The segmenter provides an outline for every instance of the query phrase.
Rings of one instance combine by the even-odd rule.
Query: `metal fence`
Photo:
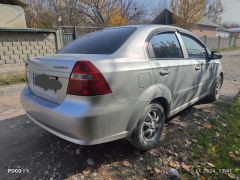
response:
[[[240,46],[240,38],[235,36],[223,37],[210,37],[202,36],[204,37],[200,37],[200,38],[209,48],[213,50],[214,49],[222,49],[232,47]]]
[[[72,26],[61,26],[60,29],[62,38],[61,43],[62,41],[62,47],[66,46],[68,44],[72,41],[76,39],[81,36],[91,32],[97,31],[102,29],[104,28],[98,27],[88,27]]]

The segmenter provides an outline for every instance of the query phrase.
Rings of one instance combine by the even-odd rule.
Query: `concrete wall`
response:
[[[3,67],[10,67],[19,65],[23,65],[26,60],[30,57],[42,56],[51,54],[55,52],[56,52],[57,47],[56,34],[55,32],[45,31],[29,30],[28,28],[28,31],[22,30],[17,30],[13,31],[9,30],[1,30],[0,28],[0,68]]]
[[[26,23],[24,10],[21,6],[5,4],[0,4],[0,27],[3,28],[26,28]]]
[[[236,44],[235,42],[236,46],[240,46],[240,37],[238,38],[236,38]]]

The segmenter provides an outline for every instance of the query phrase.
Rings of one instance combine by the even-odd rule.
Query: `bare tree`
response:
[[[133,24],[137,22],[141,19],[144,14],[144,8],[138,5],[135,0],[79,0],[78,8],[79,12],[83,14],[89,21],[93,26],[108,26],[109,24],[109,20],[111,19],[112,13],[113,12],[119,11],[121,15],[122,18],[127,20],[128,23]]]
[[[172,0],[171,3],[171,7],[173,12],[176,25],[183,28],[187,29],[191,29],[194,25],[200,21],[203,16],[205,9],[205,0]]]
[[[140,22],[140,21],[144,14],[144,8],[137,3],[136,0],[26,0],[24,1],[30,5],[27,12],[27,17],[28,27],[47,28],[55,28],[59,25],[75,25],[96,26],[100,27],[112,25],[117,19],[120,24],[126,24],[122,22],[126,22],[128,24],[134,24]],[[116,26],[119,23],[115,23]]]
[[[45,0],[25,0],[25,1],[29,6],[26,12],[26,18],[28,27],[32,27],[45,28],[52,27],[53,15],[53,14],[49,9],[49,2]]]
[[[205,16],[206,16],[214,22],[216,23],[220,23],[222,19],[222,17],[221,16],[224,10],[223,6],[221,2],[221,0],[207,0],[206,3],[206,9],[204,15]]]
[[[29,4],[26,14],[27,23],[28,27],[45,28],[56,28],[60,25],[85,25],[86,21],[84,16],[77,11],[78,0],[70,0],[66,1],[62,0],[25,0],[26,3]]]

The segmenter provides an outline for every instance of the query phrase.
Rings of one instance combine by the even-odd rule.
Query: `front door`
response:
[[[185,45],[188,56],[194,63],[193,67],[194,87],[193,92],[194,90],[194,98],[197,98],[209,92],[210,86],[212,84],[211,77],[215,77],[213,76],[216,72],[216,69],[211,61],[208,61],[208,54],[205,45],[202,44],[199,40],[194,37],[190,35],[185,34],[181,34],[181,36]]]

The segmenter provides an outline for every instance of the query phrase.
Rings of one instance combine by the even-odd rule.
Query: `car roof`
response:
[[[151,39],[153,35],[160,32],[164,32],[175,31],[185,34],[195,37],[201,44],[205,46],[203,42],[195,35],[191,32],[182,28],[176,27],[177,26],[161,25],[152,24],[150,25],[129,25],[125,26],[113,27],[106,28],[106,29],[123,28],[135,28],[137,29],[135,33],[127,40],[128,42],[129,43],[124,43],[122,47],[115,53],[117,53],[121,54],[123,56],[133,56],[133,55],[137,56],[141,56],[141,57],[145,56],[144,52],[142,50],[142,46],[143,48],[145,42],[147,42]]]
[[[195,35],[191,32],[185,29],[175,26],[170,25],[166,25],[150,24],[145,24],[143,25],[130,25],[115,27],[109,27],[112,28],[137,28],[139,32],[140,31],[150,32],[156,30],[166,29],[166,31],[169,30],[177,31],[191,35],[196,37],[196,35]]]

